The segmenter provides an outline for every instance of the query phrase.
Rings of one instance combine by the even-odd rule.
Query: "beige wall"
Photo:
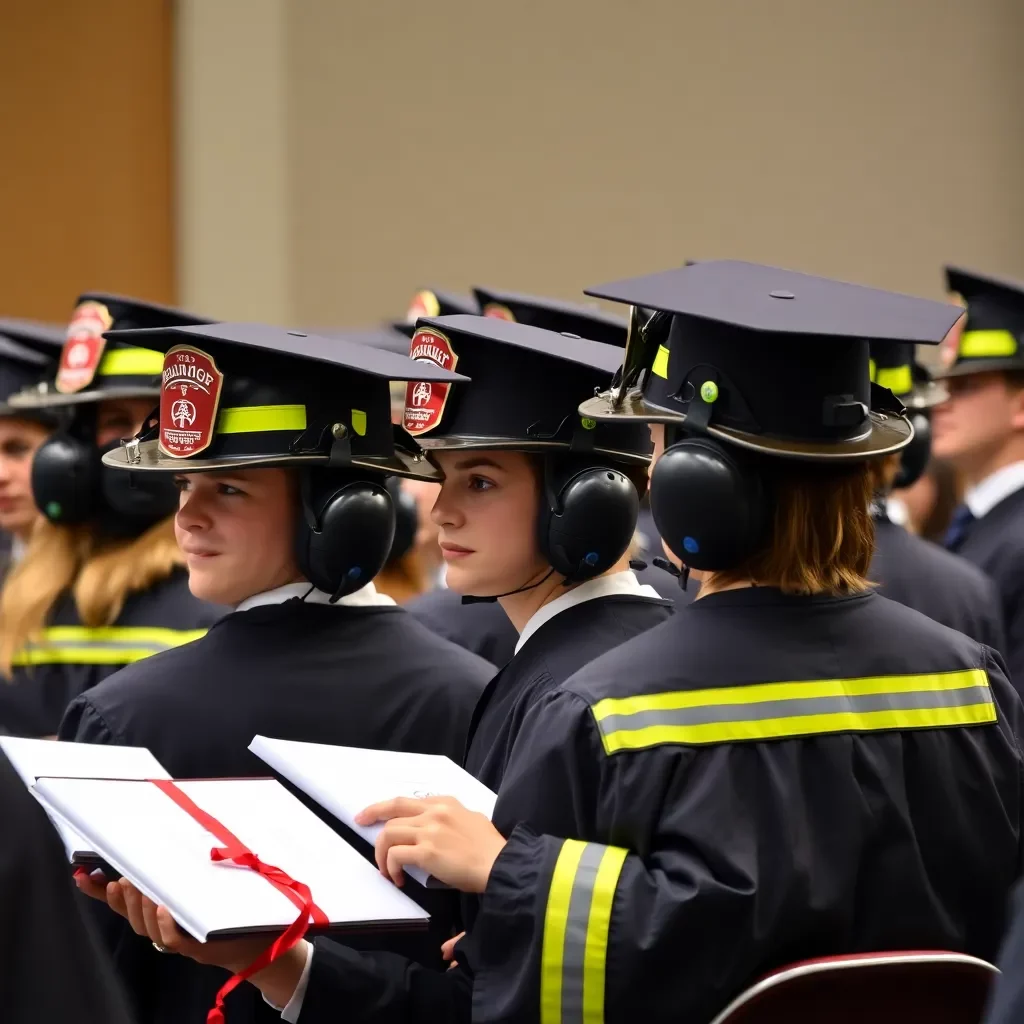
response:
[[[526,0],[514,4],[480,0],[373,0],[288,0],[284,38],[285,258],[269,276],[250,235],[211,238],[219,262],[233,260],[231,300],[257,311],[268,287],[293,321],[312,324],[365,322],[401,312],[411,291],[430,283],[459,289],[476,282],[573,297],[582,286],[699,258],[730,256],[775,263],[933,295],[940,294],[940,264],[950,259],[1024,277],[1024,64],[1019,60],[1024,4],[1013,0]],[[252,138],[250,160],[276,159],[263,140]],[[190,0],[230,6],[232,0]]]

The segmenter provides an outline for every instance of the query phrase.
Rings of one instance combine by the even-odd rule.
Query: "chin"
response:
[[[479,594],[483,595],[500,592],[503,588],[496,588],[490,583],[475,573],[469,572],[457,566],[449,565],[446,572],[445,581],[448,588],[456,593],[469,595]]]

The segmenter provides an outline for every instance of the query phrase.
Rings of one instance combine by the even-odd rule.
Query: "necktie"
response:
[[[975,521],[975,517],[966,504],[960,504],[953,511],[949,526],[943,541],[945,547],[950,550],[955,551],[959,548],[966,536],[971,523]]]

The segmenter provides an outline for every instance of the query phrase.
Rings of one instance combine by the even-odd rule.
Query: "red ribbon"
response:
[[[313,901],[309,886],[293,879],[280,869],[265,863],[221,823],[199,807],[170,780],[149,780],[222,843],[224,847],[211,849],[211,860],[216,862],[229,861],[256,872],[266,879],[291,900],[300,912],[297,917],[252,964],[232,976],[218,991],[215,1005],[208,1013],[207,1024],[224,1024],[224,998],[245,980],[264,969],[280,956],[295,946],[303,937],[312,923],[323,928],[329,925],[329,919]]]

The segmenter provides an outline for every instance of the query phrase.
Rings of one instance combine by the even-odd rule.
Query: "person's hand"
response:
[[[215,939],[203,943],[186,934],[179,928],[166,907],[159,906],[143,894],[126,879],[107,885],[107,904],[117,913],[126,919],[136,933],[158,945],[164,951],[186,956],[200,963],[222,967],[236,973],[249,966],[273,942],[273,936],[265,935],[233,939]]]
[[[400,887],[404,882],[403,866],[417,866],[443,882],[464,892],[483,893],[492,868],[506,841],[485,815],[467,809],[452,797],[430,797],[423,799],[400,797],[370,806],[359,813],[354,820],[362,826],[382,820],[386,822],[376,841],[375,856],[379,871]]]
[[[180,930],[167,908],[156,904],[124,878],[104,885],[102,873],[96,871],[91,875],[82,870],[75,873],[75,880],[81,890],[107,903],[110,908],[127,920],[136,933],[154,943],[163,952],[184,955],[200,963],[221,967],[238,974],[252,964],[274,941],[273,935],[226,939],[215,939],[202,943]],[[301,977],[309,951],[308,943],[300,942],[277,958],[272,964],[250,977],[249,981],[262,990],[269,1000],[277,1006],[285,1006],[290,1000]]]
[[[443,942],[441,949],[442,959],[445,961],[450,961],[448,970],[458,966],[458,962],[454,960],[454,952],[456,944],[465,936],[465,931]]]

